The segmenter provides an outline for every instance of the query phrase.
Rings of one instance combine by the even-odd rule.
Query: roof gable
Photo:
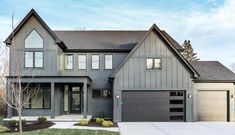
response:
[[[192,67],[188,61],[184,59],[182,55],[177,51],[176,47],[174,47],[174,45],[163,35],[161,31],[156,25],[157,24],[153,24],[151,28],[149,30],[142,38],[138,43],[127,56],[122,62],[114,71],[111,75],[110,77],[113,78],[115,77],[115,75],[128,60],[134,53],[144,41],[150,34],[152,31],[156,31],[165,42],[166,42],[176,55],[186,66],[189,70],[190,71],[193,73],[193,77],[195,77],[195,78],[199,76],[199,75],[196,70]]]
[[[13,31],[7,38],[4,42],[6,45],[11,45],[11,40],[19,31],[33,15],[36,19],[45,29],[52,37],[55,41],[55,43],[59,45],[62,49],[66,49],[67,48],[63,42],[63,41],[58,38],[57,36],[49,27],[36,12],[34,9],[31,9],[30,11],[17,26]]]

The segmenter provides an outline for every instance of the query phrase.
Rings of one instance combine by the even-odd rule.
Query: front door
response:
[[[70,100],[71,98],[70,103],[70,112],[73,113],[81,113],[81,91],[80,87],[76,86],[72,86],[71,89],[71,94],[70,98],[71,96]]]

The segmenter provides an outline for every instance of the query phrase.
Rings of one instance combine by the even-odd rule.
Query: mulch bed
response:
[[[97,127],[102,127],[106,128],[113,127],[118,127],[118,124],[114,122],[113,125],[114,126],[105,127],[98,123],[97,124],[93,118],[92,120],[88,122],[88,125],[84,125],[84,126]],[[81,126],[83,125],[79,125],[79,123],[73,124],[76,126]]]
[[[29,131],[33,131],[43,129],[48,128],[54,125],[55,123],[48,121],[46,123],[40,124],[37,122],[33,122],[29,124],[27,124],[22,127],[23,131],[24,132]],[[7,126],[8,129],[9,127],[10,131],[7,132],[19,132],[18,127],[11,127]]]

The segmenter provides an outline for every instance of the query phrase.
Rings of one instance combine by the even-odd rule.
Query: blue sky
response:
[[[235,33],[234,35],[235,27],[235,0],[148,0],[148,2],[145,0],[71,0],[64,1],[60,0],[1,0],[0,5],[0,39],[4,40],[11,30],[10,26],[12,13],[14,12],[15,16],[15,25],[28,13],[31,8],[34,8],[49,26],[52,29],[84,29],[88,30],[113,29],[122,29],[135,30],[139,29],[144,30],[148,29],[155,22],[160,28],[165,30],[170,33],[181,45],[185,39],[190,39],[192,44],[200,59],[201,60],[217,60],[221,62],[231,69],[235,70]]]

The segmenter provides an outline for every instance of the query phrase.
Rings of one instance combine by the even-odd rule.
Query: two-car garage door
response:
[[[229,92],[227,91],[214,91],[210,90],[206,91],[207,90],[202,90],[197,92],[197,115],[198,121],[229,121],[229,118],[228,113],[229,107],[228,102],[229,104],[228,98]]]
[[[185,121],[185,92],[183,91],[123,91],[122,94],[122,121]]]

